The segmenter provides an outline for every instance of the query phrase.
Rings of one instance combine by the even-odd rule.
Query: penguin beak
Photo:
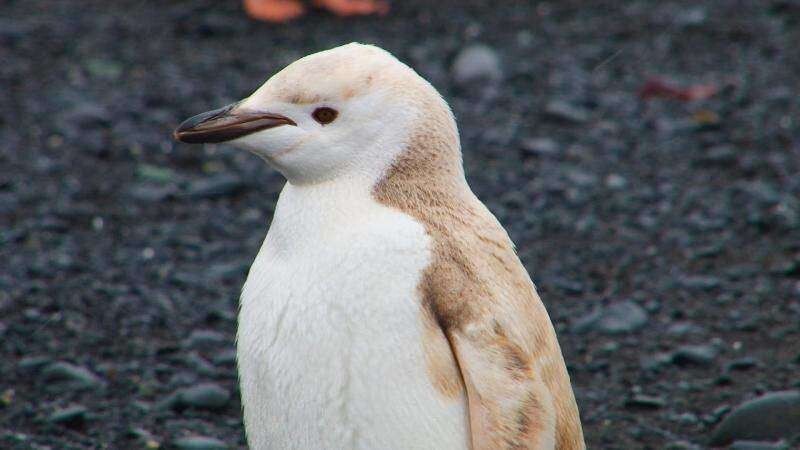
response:
[[[173,135],[176,140],[187,143],[215,143],[228,141],[259,131],[284,125],[297,126],[294,121],[280,114],[258,111],[240,109],[238,102],[228,106],[196,115],[186,120],[174,131]]]

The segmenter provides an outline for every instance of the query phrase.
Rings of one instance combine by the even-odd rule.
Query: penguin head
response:
[[[450,110],[433,87],[410,68],[385,51],[375,46],[353,43],[300,58],[270,78],[250,96],[229,106],[195,116],[182,123],[173,133],[177,140],[189,143],[224,142],[246,149],[261,157],[278,170],[293,184],[317,183],[343,176],[376,179],[409,144],[419,129],[430,130],[429,118],[438,118],[434,121],[445,128],[443,138],[457,142],[457,134]]]

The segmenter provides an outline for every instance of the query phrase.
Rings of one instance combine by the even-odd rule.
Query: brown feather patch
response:
[[[457,367],[457,363],[444,333],[438,324],[429,308],[421,308],[423,327],[423,346],[429,378],[434,386],[444,397],[452,399],[458,398],[465,393],[462,379]]]
[[[424,95],[416,99],[418,108],[426,114],[407,146],[374,189],[373,194],[377,201],[405,212],[423,224],[432,239],[432,261],[421,279],[422,315],[425,326],[426,351],[431,381],[445,395],[467,389],[473,449],[518,449],[553,448],[564,450],[585,449],[579,416],[566,369],[551,322],[505,231],[464,182],[457,132],[452,116],[443,101],[427,99]],[[455,360],[443,358],[441,336],[446,337]],[[438,325],[440,333],[429,332],[430,324]]]

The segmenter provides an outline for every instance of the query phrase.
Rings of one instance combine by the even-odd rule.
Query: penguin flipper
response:
[[[554,449],[556,424],[555,406],[549,389],[535,374],[521,348],[513,343],[496,323],[471,325],[467,328],[453,331],[448,335],[466,388],[473,450],[485,450],[503,448],[526,449]]]

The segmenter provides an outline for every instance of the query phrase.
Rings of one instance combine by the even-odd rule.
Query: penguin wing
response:
[[[423,286],[426,305],[447,339],[461,375],[467,396],[473,450],[504,449],[585,449],[577,409],[566,369],[552,324],[531,280],[516,254],[504,229],[487,224],[479,233],[444,236],[436,250],[436,263],[428,270]]]

